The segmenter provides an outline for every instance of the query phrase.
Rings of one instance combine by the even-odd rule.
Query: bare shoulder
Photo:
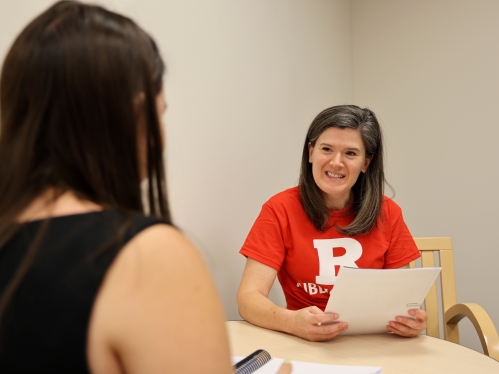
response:
[[[177,229],[170,225],[164,224],[155,224],[143,230],[133,238],[130,241],[124,248],[124,250],[131,248],[139,249],[139,246],[146,245],[150,248],[159,247],[164,247],[162,248],[178,245],[191,247],[191,249],[194,249],[192,243]]]
[[[168,265],[172,261],[178,262],[198,260],[203,261],[196,247],[178,230],[170,225],[162,224],[157,224],[143,230],[128,242],[117,260],[117,267],[126,267],[130,266],[135,267],[156,267],[160,262],[162,266]]]
[[[165,282],[178,280],[182,271],[189,271],[195,277],[202,275],[207,275],[203,259],[193,244],[179,231],[173,227],[165,224],[156,224],[145,229],[135,236],[124,246],[109,270],[101,291],[105,292],[110,286],[113,293],[121,291],[129,296],[134,292],[140,292],[141,287],[150,287],[150,282],[155,280]],[[164,283],[163,291],[169,285]]]
[[[180,232],[171,226],[160,224],[145,229],[127,243],[107,273],[93,308],[88,343],[89,360],[94,373],[121,373],[118,366],[124,366],[127,373],[142,372],[176,372],[189,373],[199,369],[191,366],[185,347],[190,346],[206,352],[205,362],[211,369],[205,372],[227,372],[230,368],[230,357],[224,321],[225,317],[217,291],[201,256],[193,244]],[[204,346],[203,339],[199,339],[200,334],[214,337],[218,345]],[[218,363],[208,355],[218,358]]]

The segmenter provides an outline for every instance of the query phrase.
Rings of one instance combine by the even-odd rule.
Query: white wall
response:
[[[197,244],[203,252],[220,291],[229,319],[239,319],[235,298],[245,260],[238,252],[262,204],[274,194],[297,183],[302,145],[308,126],[317,113],[330,105],[352,102],[351,4],[349,0],[209,0],[140,0],[108,0],[98,2],[131,16],[157,39],[167,63],[166,90],[169,108],[166,115],[169,191],[175,221]],[[53,2],[44,0],[0,0],[0,57],[1,61],[16,34],[36,15]],[[273,292],[274,300],[282,302],[279,292]]]
[[[237,1],[199,2],[194,15],[190,7],[179,2],[172,11],[176,15],[165,22],[166,32],[158,28],[154,35],[164,35],[164,48],[170,68],[167,79],[170,107],[168,117],[168,158],[171,199],[176,220],[195,241],[205,254],[222,296],[229,319],[239,319],[235,297],[245,260],[238,252],[263,203],[272,195],[297,183],[302,145],[308,125],[319,111],[337,102],[349,102],[353,99],[352,86],[350,3],[346,1],[288,1],[288,0]],[[278,293],[274,293],[274,300],[281,300]]]
[[[458,302],[476,302],[487,310],[495,324],[499,328],[499,300],[497,296],[499,253],[497,234],[498,228],[499,195],[498,148],[499,68],[499,1],[429,0],[408,1],[386,0],[353,0],[354,99],[356,104],[370,107],[380,116],[388,144],[388,179],[396,190],[396,201],[402,206],[406,222],[414,236],[449,236],[453,238]],[[461,342],[480,351],[479,341],[468,322],[461,330]]]

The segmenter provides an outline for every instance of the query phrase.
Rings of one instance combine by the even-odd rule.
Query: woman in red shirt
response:
[[[381,129],[373,111],[352,105],[341,105],[326,109],[316,117],[309,128],[304,145],[299,185],[275,195],[265,203],[240,252],[248,258],[238,293],[239,312],[244,319],[256,325],[293,334],[312,341],[330,340],[348,328],[346,323],[323,324],[338,320],[339,315],[323,313],[340,267],[345,266],[365,268],[403,268],[420,256],[411,234],[404,222],[400,206],[382,194],[385,182],[383,166],[383,146]],[[403,336],[415,336],[425,329],[427,317],[424,311],[418,309],[408,312],[415,318],[398,317],[386,325],[389,330]],[[268,294],[277,275],[285,295],[287,308],[282,308],[269,301]]]

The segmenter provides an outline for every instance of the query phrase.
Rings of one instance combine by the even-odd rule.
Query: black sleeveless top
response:
[[[0,373],[90,373],[86,356],[87,334],[90,316],[95,298],[106,273],[119,251],[131,238],[142,230],[152,225],[165,222],[157,218],[135,215],[126,216],[116,211],[104,211],[57,217],[45,220],[35,221],[25,224],[7,244],[0,249],[0,292],[4,291],[18,265],[40,230],[44,233],[37,248],[35,261],[12,297],[0,326]]]

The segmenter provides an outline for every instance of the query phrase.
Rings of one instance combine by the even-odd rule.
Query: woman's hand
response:
[[[298,310],[291,310],[275,305],[268,297],[271,288],[276,278],[277,270],[248,257],[239,289],[237,298],[240,315],[247,321],[255,325],[269,329],[286,332],[311,341],[323,341],[331,339],[347,329],[347,324],[337,321],[339,315],[332,313],[325,313],[316,306],[309,307]]]
[[[413,337],[419,335],[427,326],[427,315],[425,311],[418,309],[412,309],[414,310],[409,310],[409,314],[414,317],[414,319],[400,316],[396,317],[395,321],[390,321],[387,327],[390,331],[398,335],[406,337]]]
[[[295,335],[310,341],[324,341],[332,339],[347,329],[348,327],[347,323],[343,322],[336,322],[339,317],[336,313],[325,313],[315,306],[313,306],[294,311],[293,325],[291,329],[292,333]]]

